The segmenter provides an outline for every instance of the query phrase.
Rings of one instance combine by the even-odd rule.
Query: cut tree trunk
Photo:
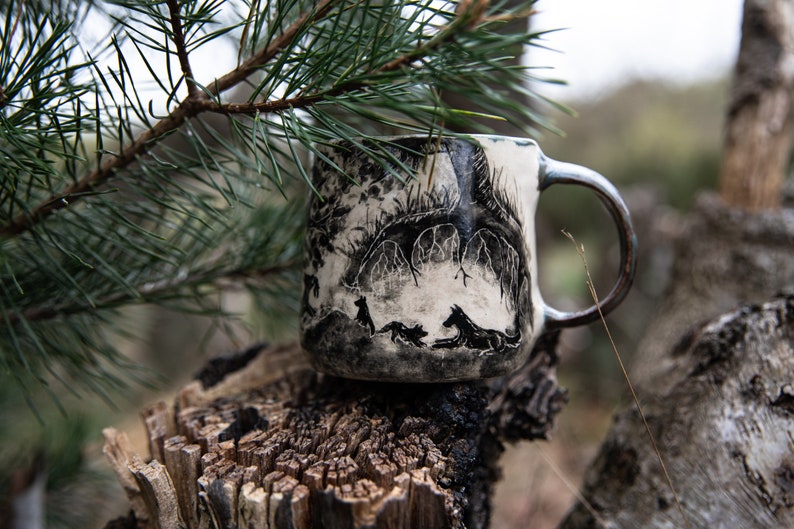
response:
[[[794,0],[745,0],[742,27],[742,37],[726,124],[725,148],[720,179],[722,197],[727,204],[751,211],[779,207],[782,187],[789,163],[789,158],[794,138]]]
[[[182,389],[173,408],[161,403],[145,411],[144,417],[150,441],[151,460],[145,462],[131,451],[123,433],[106,429],[106,451],[131,501],[132,515],[113,521],[113,527],[166,528],[398,528],[487,527],[489,516],[491,487],[498,476],[497,459],[502,450],[502,441],[545,438],[567,397],[555,381],[556,333],[539,341],[527,365],[511,376],[485,382],[445,384],[389,384],[346,380],[318,374],[294,358],[301,356],[297,346],[252,349],[235,360],[213,362],[195,382]]]
[[[666,383],[644,400],[644,412],[664,459],[687,520],[682,519],[639,416],[631,406],[619,414],[584,482],[583,496],[587,502],[578,503],[560,529],[626,528],[763,529],[794,526],[794,374],[794,294],[761,305],[749,306],[716,319],[697,330],[667,355]]]

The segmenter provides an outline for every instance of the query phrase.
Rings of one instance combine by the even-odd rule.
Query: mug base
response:
[[[508,374],[519,368],[527,358],[522,348],[499,352],[493,351],[480,351],[467,348],[444,349],[427,347],[419,348],[401,344],[393,344],[397,348],[381,348],[372,343],[352,344],[331,349],[314,347],[304,342],[303,347],[315,369],[327,374],[345,378],[373,381],[414,383],[436,383],[472,380],[495,377]]]

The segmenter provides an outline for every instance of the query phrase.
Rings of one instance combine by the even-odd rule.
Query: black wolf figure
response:
[[[375,334],[375,325],[372,319],[370,314],[365,296],[361,296],[353,303],[358,307],[358,311],[355,319],[362,325],[369,328],[371,336]]]
[[[408,327],[400,321],[392,321],[379,330],[378,333],[391,332],[391,341],[397,343],[398,339],[404,343],[408,344],[412,344],[417,347],[426,347],[426,344],[421,339],[429,334],[423,329],[422,324],[418,324],[412,327]]]
[[[485,329],[475,324],[458,305],[452,305],[450,315],[442,324],[448,328],[454,326],[458,329],[458,335],[452,338],[440,339],[433,344],[433,348],[452,348],[461,346],[484,351],[502,352],[507,348],[515,348],[519,345],[521,338],[521,332],[517,328],[515,336],[511,336],[496,330]]]

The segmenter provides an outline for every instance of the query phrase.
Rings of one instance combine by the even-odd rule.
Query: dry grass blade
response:
[[[568,478],[563,470],[554,460],[541,445],[537,443],[533,443],[533,447],[535,448],[552,471],[562,483],[585,508],[601,527],[606,527],[606,523],[592,504],[587,499],[573,482]]]
[[[598,311],[599,316],[608,338],[609,342],[626,383],[645,430],[659,463],[668,486],[674,499],[677,508],[687,529],[692,529],[683,508],[655,439],[646,418],[621,356],[617,348],[601,309],[600,303],[592,280],[583,245],[578,243],[569,232],[562,230],[563,234],[573,243],[583,263],[587,279],[588,289]]]

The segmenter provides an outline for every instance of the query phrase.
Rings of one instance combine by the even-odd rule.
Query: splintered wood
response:
[[[450,481],[449,468],[462,464],[449,454],[454,448],[476,459],[469,446],[449,446],[442,437],[432,438],[426,421],[410,415],[395,424],[393,418],[372,415],[362,408],[340,408],[337,402],[320,402],[297,413],[284,398],[290,387],[314,376],[308,371],[246,395],[245,399],[221,399],[204,406],[187,406],[169,418],[167,409],[160,405],[145,412],[155,462],[162,463],[168,474],[175,477],[172,484],[161,483],[158,499],[151,483],[146,485],[145,502],[161,509],[171,496],[178,500],[181,520],[188,527],[214,527],[309,528],[318,517],[326,527],[369,527],[443,527],[451,525],[446,519],[447,505],[459,501],[450,491],[439,488],[436,483]],[[164,438],[163,425],[174,420],[178,435]],[[174,517],[161,527],[176,527]]]
[[[399,528],[487,527],[490,489],[498,474],[496,464],[502,446],[498,438],[536,438],[548,436],[553,418],[565,402],[565,395],[554,379],[556,336],[515,376],[523,382],[505,379],[487,385],[481,382],[452,384],[387,384],[345,380],[323,376],[303,366],[268,376],[273,364],[288,363],[284,355],[296,355],[295,347],[264,351],[244,369],[220,375],[213,373],[208,386],[197,381],[183,388],[173,408],[160,403],[143,412],[152,459],[148,464],[132,453],[122,433],[106,429],[106,451],[129,496],[135,521],[127,527],[304,529],[313,528]]]

